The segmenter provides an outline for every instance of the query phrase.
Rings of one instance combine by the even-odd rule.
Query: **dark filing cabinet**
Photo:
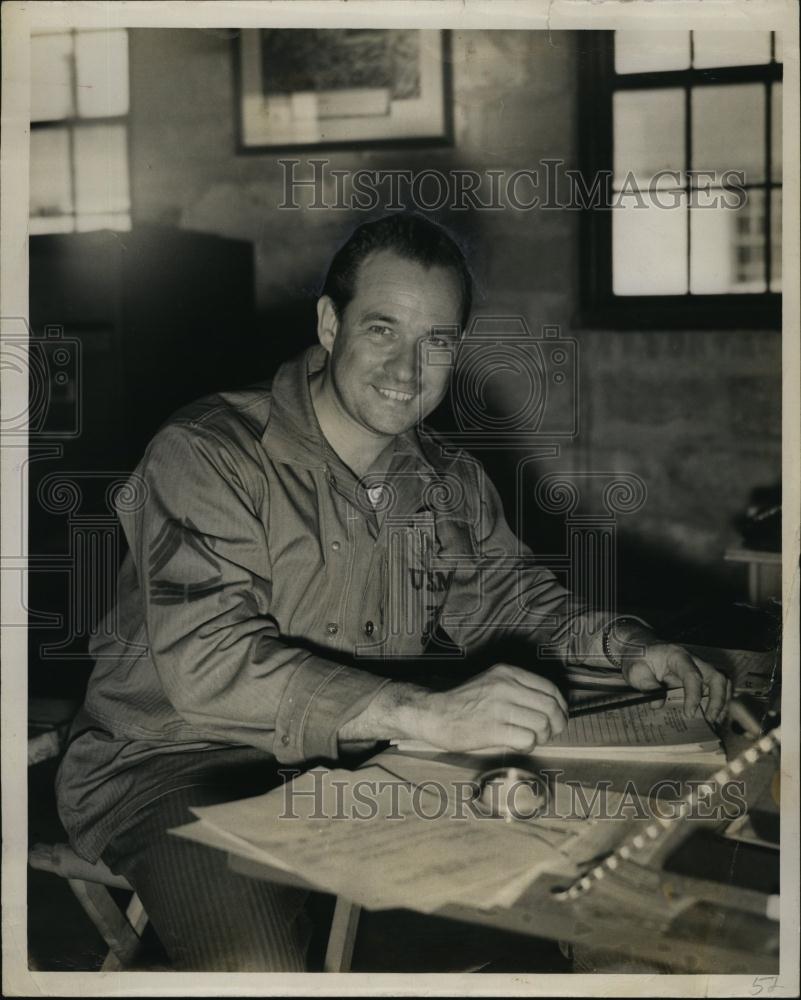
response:
[[[126,474],[133,469],[155,431],[180,406],[211,391],[257,381],[262,377],[254,316],[253,248],[250,243],[158,226],[141,226],[129,231],[36,236],[30,239],[30,318],[31,322],[28,485],[29,539],[28,611],[29,615],[29,680],[32,695],[67,696],[80,693],[88,672],[86,641],[113,598],[116,567],[124,552],[124,542],[114,514],[114,503]]]

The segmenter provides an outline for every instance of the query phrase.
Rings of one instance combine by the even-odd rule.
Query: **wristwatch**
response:
[[[604,655],[611,665],[618,669],[622,669],[623,663],[623,657],[618,658],[613,655],[610,646],[610,641],[613,628],[618,625],[625,623],[634,625],[650,630],[650,626],[645,622],[640,619],[633,616],[618,616],[608,621],[604,627],[602,634],[602,648]]]

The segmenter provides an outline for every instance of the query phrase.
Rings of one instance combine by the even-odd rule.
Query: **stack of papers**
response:
[[[538,748],[530,755],[534,761],[564,758],[602,760],[670,761],[676,763],[703,763],[714,767],[726,760],[720,741],[700,710],[695,718],[687,719],[683,712],[683,693],[680,689],[668,691],[663,703],[655,702],[631,705],[570,718],[565,732]],[[416,741],[399,741],[397,747],[400,752],[437,752],[439,748]],[[472,753],[493,756],[498,755],[498,747]]]
[[[683,709],[684,695],[682,690],[670,690],[663,703],[656,702],[626,706],[570,718],[564,732],[536,750],[534,756],[551,758],[590,757],[594,759],[651,761],[668,760],[680,763],[724,763],[726,758],[720,741],[701,710],[692,718],[685,717]]]
[[[469,809],[459,807],[458,782],[443,795],[443,781],[423,783],[407,780],[379,766],[367,766],[355,772],[315,768],[265,795],[192,810],[200,821],[170,832],[297,875],[319,890],[343,896],[371,909],[406,908],[429,913],[453,903],[480,908],[510,906],[540,874],[547,871],[575,878],[578,870],[560,844],[575,837],[568,829],[564,835],[521,822],[477,816]]]

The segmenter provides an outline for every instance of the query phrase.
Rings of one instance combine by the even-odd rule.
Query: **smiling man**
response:
[[[91,860],[101,857],[134,885],[176,969],[297,971],[305,968],[309,934],[304,893],[231,874],[222,855],[166,833],[193,818],[189,808],[261,792],[277,783],[279,765],[335,760],[350,748],[395,738],[423,739],[451,751],[499,747],[525,752],[563,731],[567,706],[558,686],[524,666],[501,663],[444,691],[419,683],[420,668],[443,634],[467,652],[490,649],[497,638],[511,634],[531,644],[532,658],[545,643],[566,663],[615,663],[634,687],[684,686],[686,711],[694,713],[706,686],[712,718],[722,712],[727,694],[725,678],[678,646],[662,643],[641,624],[582,606],[545,567],[536,566],[506,523],[498,495],[473,457],[447,449],[419,426],[444,398],[471,306],[471,279],[459,247],[443,229],[415,215],[395,215],[360,226],[333,259],[317,309],[319,345],[281,367],[272,385],[216,395],[182,410],[155,436],[136,472],[142,503],[119,514],[130,548],[120,572],[118,604],[91,643],[96,666],[59,775],[59,809],[76,851]]]
[[[362,476],[377,462],[388,463],[395,437],[411,429],[437,407],[447,392],[451,372],[449,366],[426,364],[427,348],[453,348],[464,316],[469,277],[456,256],[452,267],[402,256],[400,249],[377,249],[364,258],[357,270],[349,260],[335,261],[318,305],[318,337],[330,357],[329,365],[312,380],[312,397],[317,418],[329,443],[352,470]],[[352,256],[359,245],[346,247],[339,254]]]

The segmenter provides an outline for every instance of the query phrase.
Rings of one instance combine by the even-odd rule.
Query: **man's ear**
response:
[[[339,330],[339,319],[332,299],[328,295],[323,295],[317,301],[317,332],[319,341],[330,355],[333,345]]]

